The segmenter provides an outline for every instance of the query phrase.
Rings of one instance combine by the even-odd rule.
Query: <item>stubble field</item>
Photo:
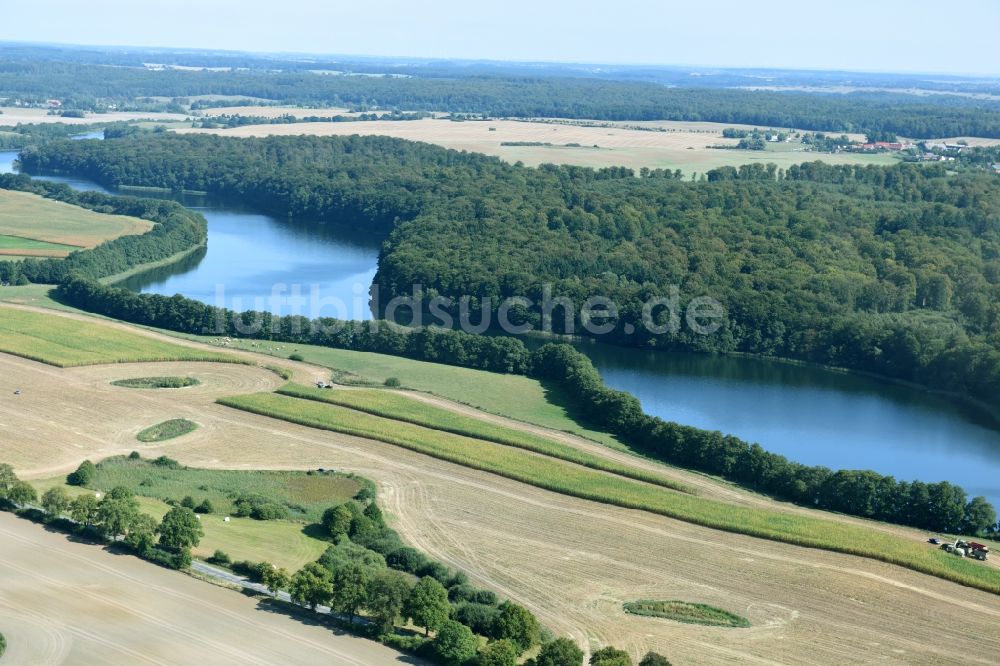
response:
[[[629,128],[643,124],[632,123],[606,127],[589,127],[559,123],[501,120],[457,122],[443,119],[429,118],[415,121],[377,121],[334,123],[298,123],[275,125],[250,125],[227,129],[178,129],[182,133],[210,132],[226,136],[251,137],[304,134],[321,136],[382,135],[437,144],[448,148],[495,155],[509,162],[521,161],[528,165],[547,163],[563,163],[594,167],[617,166],[680,169],[687,174],[704,172],[717,167],[772,162],[783,168],[803,162],[819,160],[830,163],[891,164],[897,159],[887,154],[871,155],[843,153],[832,154],[795,150],[796,144],[784,144],[781,150],[753,151],[711,149],[712,145],[736,145],[739,140],[722,138],[722,129],[733,125],[717,123],[693,123],[666,121],[644,124],[668,131],[648,131]],[[511,146],[502,144],[512,142],[548,143],[553,145]]]
[[[148,221],[126,216],[102,214],[28,193],[5,190],[0,190],[0,255],[11,254],[29,254],[35,256],[64,256],[73,250],[94,247],[102,242],[126,235],[138,235],[146,232],[153,227]],[[20,238],[20,243],[11,241]]]
[[[0,568],[0,624],[9,644],[3,664],[91,664],[95,665],[200,663],[216,665],[253,665],[322,663],[360,666],[417,663],[377,643],[332,631],[326,627],[269,611],[254,599],[130,557],[111,554],[96,546],[76,542],[7,513],[0,513],[0,537],[4,555]]]
[[[172,417],[191,418],[203,426],[194,433],[144,450],[145,455],[167,454],[186,464],[223,469],[332,467],[356,472],[375,480],[394,527],[413,545],[469,573],[473,582],[496,589],[532,609],[555,633],[572,636],[592,649],[608,643],[624,647],[637,656],[649,649],[661,650],[678,663],[952,663],[991,663],[1000,649],[1000,598],[883,563],[725,533],[655,515],[567,497],[367,439],[316,430],[232,410],[212,403],[219,395],[274,389],[281,379],[259,368],[233,365],[176,363],[58,369],[0,354],[0,422],[5,426],[4,453],[24,477],[46,477],[72,469],[81,459],[131,451],[135,430]],[[749,617],[750,629],[721,629],[626,615],[620,605],[626,601],[653,598],[705,603]],[[196,376],[203,384],[180,391],[135,390],[109,386],[110,380],[159,374]],[[14,404],[7,383],[21,382],[30,401]],[[25,601],[28,610],[44,613],[52,599],[43,595],[39,602]],[[700,477],[671,469],[685,483]],[[771,503],[749,495],[737,501]],[[917,539],[920,533],[897,528]]]

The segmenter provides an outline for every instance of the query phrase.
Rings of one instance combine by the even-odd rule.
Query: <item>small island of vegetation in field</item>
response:
[[[199,385],[200,381],[191,377],[139,377],[112,381],[111,384],[118,387],[146,389],[181,388]]]
[[[148,443],[159,442],[179,437],[194,431],[198,427],[196,423],[185,419],[172,419],[147,428],[138,433],[137,438],[140,442]]]
[[[745,628],[750,626],[749,621],[745,618],[721,609],[704,604],[686,602],[674,600],[666,601],[641,600],[625,603],[622,608],[629,614],[668,619],[680,622],[712,626],[738,628]]]

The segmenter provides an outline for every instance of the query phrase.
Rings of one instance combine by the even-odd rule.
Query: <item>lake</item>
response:
[[[1000,428],[992,417],[958,400],[876,378],[769,360],[657,352],[583,343],[577,346],[592,359],[608,385],[638,396],[646,412],[666,419],[736,435],[799,462],[835,468],[870,469],[902,479],[930,481],[946,480],[962,485],[970,495],[983,495],[1000,508]],[[345,225],[284,220],[204,197],[182,197],[180,201],[204,214],[208,221],[208,248],[178,264],[129,279],[126,286],[146,293],[181,294],[206,302],[241,309],[252,308],[288,313],[298,307],[327,316],[369,318],[367,290],[375,273],[381,239]],[[82,189],[105,190],[81,178],[52,178]],[[0,170],[9,169],[14,153],[0,153]],[[291,285],[299,285],[299,296],[293,296]]]

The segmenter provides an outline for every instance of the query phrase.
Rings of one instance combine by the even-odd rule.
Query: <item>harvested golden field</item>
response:
[[[179,129],[178,132],[208,132],[238,137],[306,134],[319,136],[382,135],[437,144],[447,148],[477,152],[498,156],[509,162],[521,161],[531,166],[546,163],[565,163],[596,167],[622,165],[638,169],[642,167],[680,169],[686,173],[702,173],[713,168],[757,162],[774,162],[783,168],[793,164],[817,160],[833,163],[887,164],[897,161],[889,155],[829,154],[793,150],[794,144],[785,144],[782,151],[742,151],[710,149],[711,145],[736,145],[739,140],[722,138],[722,130],[729,124],[672,122],[644,123],[651,127],[660,127],[669,131],[648,131],[629,128],[643,123],[628,123],[613,127],[587,127],[562,123],[501,120],[456,122],[443,119],[425,119],[416,121],[376,121],[341,123],[298,123],[275,125],[251,125],[228,129]],[[510,142],[548,143],[553,145],[504,146]]]
[[[1000,146],[1000,139],[983,138],[977,137],[960,136],[956,137],[951,137],[926,140],[929,143],[947,143],[951,144],[961,142],[966,142],[969,146],[980,147]]]
[[[3,558],[0,562],[0,625],[9,644],[2,663],[31,665],[50,664],[171,664],[254,665],[318,663],[358,666],[419,663],[377,643],[337,632],[322,626],[270,611],[255,599],[130,557],[112,554],[97,546],[76,542],[7,513],[0,513],[0,540],[3,544]]]
[[[70,470],[84,458],[131,451],[133,434],[149,423],[180,417],[196,421],[203,427],[182,438],[143,448],[144,456],[167,454],[186,464],[221,469],[303,469],[323,467],[356,472],[378,482],[384,507],[405,539],[435,557],[467,571],[474,583],[498,590],[532,609],[555,633],[571,636],[587,647],[616,644],[639,656],[648,649],[660,650],[679,663],[868,663],[909,664],[950,662],[959,654],[965,663],[993,663],[1000,647],[1000,598],[880,562],[725,533],[656,515],[564,496],[371,440],[307,428],[212,404],[219,395],[271,389],[282,380],[260,368],[212,364],[146,364],[57,369],[18,358],[0,356],[0,409],[4,454],[24,477],[46,477]],[[724,608],[750,619],[750,629],[723,629],[627,615],[621,604],[638,599],[677,599]],[[184,375],[199,378],[201,385],[176,391],[130,389],[110,386],[111,380],[152,375]],[[730,495],[737,503],[785,506],[683,471],[662,468],[686,483],[700,483],[706,494]],[[16,403],[8,388],[12,381],[24,382],[26,402]],[[924,534],[903,528],[890,528],[919,540]],[[608,455],[629,459],[624,453],[607,451]]]
[[[209,117],[213,116],[230,115],[255,116],[259,117],[274,118],[286,115],[290,115],[300,118],[314,116],[318,117],[347,116],[355,116],[359,113],[352,112],[345,108],[334,107],[314,108],[305,108],[294,106],[229,106],[225,107],[207,108],[200,111],[201,115]]]
[[[64,256],[71,250],[94,247],[102,242],[126,235],[136,235],[144,233],[152,228],[152,223],[138,218],[99,213],[32,194],[0,189],[0,237],[5,236],[42,242],[38,248],[20,246],[0,241],[0,255],[25,253],[17,250],[39,250],[30,254],[37,256]],[[48,243],[56,246],[48,249]]]
[[[4,106],[0,108],[0,126],[12,126],[21,123],[29,124],[34,123],[61,123],[74,125],[109,122],[121,122],[146,119],[165,120],[183,120],[189,117],[184,114],[152,112],[130,112],[86,113],[84,118],[75,118],[56,115],[48,115],[48,108],[28,108]]]

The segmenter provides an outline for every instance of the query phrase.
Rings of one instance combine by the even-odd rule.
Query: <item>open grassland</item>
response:
[[[623,607],[626,612],[631,614],[668,619],[680,622],[713,626],[744,628],[751,626],[747,619],[727,611],[703,604],[696,604],[680,601],[662,601],[640,600],[633,602],[626,602]]]
[[[293,351],[301,355],[305,362],[331,369],[335,381],[347,384],[383,385],[386,379],[393,377],[399,379],[403,387],[432,394],[485,411],[559,431],[571,432],[618,449],[622,446],[614,437],[604,432],[583,427],[558,402],[560,396],[552,394],[536,380],[522,376],[497,373],[414,360],[400,357],[309,345],[295,345]],[[286,358],[287,351],[269,350],[267,343],[233,339],[226,348],[245,350]],[[215,344],[219,339],[205,336],[182,336],[186,338]],[[317,369],[316,378],[326,379],[325,373]]]
[[[352,410],[274,394],[256,394],[219,399],[221,404],[310,427],[320,428],[381,441],[556,492],[622,507],[643,510],[713,528],[799,545],[868,557],[903,566],[1000,595],[1000,572],[892,535],[855,526],[821,519],[757,509],[750,509],[670,491],[493,443],[441,432]]]
[[[218,550],[224,551],[235,560],[266,561],[289,570],[295,570],[319,558],[331,543],[309,535],[305,522],[294,520],[276,520],[262,521],[247,517],[230,517],[227,511],[218,510],[212,514],[199,514],[204,534],[198,547],[191,550],[194,556],[201,559],[208,559]],[[141,511],[160,521],[170,509],[170,505],[157,497],[138,495],[137,500]],[[62,486],[72,498],[95,491],[66,484],[64,476],[32,482],[39,494],[54,486]],[[211,495],[193,486],[185,493],[197,499]],[[167,492],[183,490],[183,483],[166,487]],[[99,486],[105,491],[115,486]],[[226,474],[221,469],[217,474]],[[163,495],[174,499],[171,494]],[[174,500],[183,499],[183,495]]]
[[[885,164],[894,163],[897,159],[889,155],[831,154],[798,150],[780,152],[723,150],[709,148],[714,145],[736,145],[739,140],[722,138],[722,130],[733,124],[671,122],[622,124],[613,126],[584,126],[563,122],[542,122],[499,120],[458,122],[442,119],[429,118],[416,121],[376,121],[341,123],[298,123],[275,125],[251,125],[227,129],[184,129],[180,132],[207,132],[240,137],[278,135],[382,135],[437,144],[449,148],[495,155],[509,162],[521,161],[527,164],[562,163],[593,167],[616,166],[680,169],[686,173],[702,173],[721,166],[736,166],[756,162],[773,162],[782,168],[799,163],[818,160],[830,163]],[[514,142],[551,145],[501,145]],[[654,128],[666,131],[649,131]]]
[[[3,427],[3,455],[23,478],[46,478],[70,472],[84,457],[96,460],[136,449],[134,436],[140,426],[182,415],[203,425],[189,437],[143,448],[143,456],[166,454],[192,467],[222,469],[347,469],[378,482],[380,503],[406,542],[469,574],[472,581],[526,605],[552,630],[593,648],[612,643],[639,658],[649,649],[667,654],[677,663],[775,663],[804,663],[881,664],[946,663],[959,654],[969,663],[992,663],[1000,650],[1000,597],[878,561],[716,530],[654,514],[569,497],[374,440],[306,427],[215,405],[216,397],[279,388],[283,380],[262,368],[228,364],[177,363],[55,368],[0,353],[0,423]],[[730,610],[747,618],[753,626],[738,631],[678,623],[626,614],[621,604],[635,599],[682,599]],[[274,559],[245,550],[267,535],[238,536],[216,513],[202,518],[208,535],[197,553],[205,557],[218,547],[235,557]],[[887,526],[781,504],[672,468],[670,472],[686,482],[701,481],[704,492],[717,485],[736,506],[766,506],[775,511],[801,512],[878,530]],[[110,380],[158,375],[194,376],[201,385],[178,391],[138,391],[110,386]],[[43,611],[35,584],[26,586],[15,608]],[[310,546],[289,522],[288,544],[276,544],[281,553]],[[893,527],[895,535],[923,546],[924,532]],[[113,566],[163,571],[131,558],[115,558]],[[65,598],[42,596],[59,614],[67,609]],[[0,581],[0,606],[16,592]],[[70,579],[75,589],[84,577],[75,572]],[[210,635],[223,641],[224,629],[213,629]],[[267,523],[237,518],[258,529]],[[13,628],[0,619],[13,645]],[[48,535],[36,525],[25,524],[35,534]],[[88,600],[87,612],[103,612]],[[20,397],[10,393],[17,386],[26,389]],[[96,660],[114,661],[117,651]],[[212,529],[230,541],[219,542]]]
[[[24,241],[33,240],[43,242],[37,249],[48,249],[53,257],[75,249],[94,247],[102,242],[126,235],[142,234],[152,228],[152,223],[138,218],[99,213],[65,203],[51,200],[29,193],[0,190],[0,254],[15,253],[20,249],[33,249],[22,245]],[[21,239],[22,246],[4,238],[15,237]]]
[[[0,235],[0,255],[20,256],[63,257],[80,247],[54,243],[15,236],[5,235]]]
[[[88,322],[16,308],[0,306],[0,351],[62,367],[94,364],[148,361],[198,361],[241,362],[229,355],[166,342],[106,325],[96,320]]]
[[[14,665],[67,664],[115,665],[120,664],[208,664],[223,666],[275,664],[335,664],[347,666],[382,666],[401,663],[401,655],[375,642],[335,632],[325,626],[267,610],[257,599],[152,565],[130,556],[120,556],[93,545],[77,542],[9,514],[0,514],[0,540],[5,545],[0,563],[0,624],[9,644],[2,663]]]
[[[135,460],[118,456],[98,463],[95,475],[87,487],[107,491],[118,486],[126,487],[136,495],[159,500],[169,499],[178,502],[189,496],[198,504],[208,499],[216,514],[227,515],[234,513],[234,499],[238,496],[258,495],[285,506],[295,517],[308,522],[319,522],[325,509],[350,500],[362,488],[362,484],[352,476],[333,473],[308,473],[299,471],[237,470],[219,470],[179,467],[159,465],[147,459]]]
[[[191,421],[184,419],[172,419],[145,429],[139,432],[136,437],[138,441],[145,443],[161,442],[183,436],[192,432],[198,428],[197,424]]]
[[[378,416],[442,431],[512,446],[608,472],[685,492],[690,490],[674,480],[585,452],[573,446],[533,433],[508,427],[415,400],[403,394],[377,389],[327,390],[291,384],[277,390],[280,394],[338,405]]]

